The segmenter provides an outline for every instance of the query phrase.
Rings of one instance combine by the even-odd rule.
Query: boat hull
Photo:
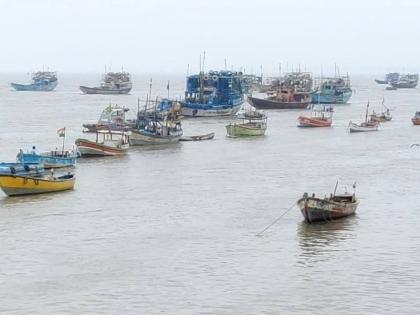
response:
[[[420,118],[413,117],[411,120],[414,126],[415,125],[420,125]]]
[[[266,127],[264,128],[260,128],[250,127],[240,124],[230,124],[225,126],[227,131],[227,136],[230,137],[249,137],[260,136],[264,136],[266,131]]]
[[[210,140],[214,138],[215,134],[214,132],[211,133],[203,135],[193,136],[184,136],[179,139],[179,141],[197,141]]]
[[[312,103],[317,104],[343,104],[347,103],[350,99],[352,95],[352,90],[347,90],[349,91],[344,91],[342,94],[338,95],[326,93],[315,92],[311,93]]]
[[[379,124],[372,125],[368,126],[364,126],[358,125],[350,121],[348,128],[349,128],[349,132],[352,133],[363,132],[378,131]]]
[[[236,114],[240,109],[242,105],[242,101],[241,103],[231,106],[210,106],[207,110],[204,105],[199,107],[191,106],[186,105],[185,103],[181,105],[181,112],[183,116],[190,117],[208,117],[227,116],[231,116]]]
[[[387,80],[383,80],[375,79],[375,82],[378,84],[388,84],[388,81]]]
[[[298,119],[298,126],[301,127],[331,127],[332,123],[332,120],[330,119],[312,118],[314,117],[299,116]]]
[[[76,163],[76,155],[65,157],[49,155],[25,153],[19,153],[17,157],[19,162],[24,163],[43,164],[45,169],[51,168],[74,167]]]
[[[42,174],[44,171],[44,167],[42,164],[22,163],[0,163],[0,174],[15,175],[13,174],[28,175],[35,175]]]
[[[107,95],[118,94],[127,94],[131,91],[132,87],[129,87],[117,89],[106,89],[99,87],[92,87],[80,86],[80,90],[85,94],[103,94]]]
[[[251,105],[258,109],[302,109],[307,108],[310,103],[309,101],[301,102],[283,102],[275,101],[264,99],[256,98],[252,97],[248,97],[248,101],[252,104]]]
[[[355,214],[358,205],[358,201],[350,202],[336,202],[328,200],[311,197],[303,198],[298,200],[297,204],[306,222],[310,223],[328,221],[334,220],[350,216]]]
[[[182,132],[178,135],[174,136],[158,136],[150,134],[151,135],[140,132],[137,130],[132,129],[131,131],[130,140],[129,140],[131,145],[134,146],[156,145],[162,144],[169,144],[176,143],[181,139],[182,135]]]
[[[120,147],[116,147],[108,146],[103,144],[88,140],[84,139],[76,139],[76,144],[80,153],[81,157],[89,157],[112,156],[121,156],[127,154],[129,148],[129,144],[125,144]]]
[[[417,81],[413,82],[390,82],[390,85],[393,87],[397,89],[406,88],[415,88],[417,85]]]
[[[23,84],[11,83],[11,86],[17,91],[52,91],[57,87],[58,83],[58,81],[53,81],[47,84],[29,84],[25,85]]]
[[[74,188],[75,181],[75,177],[70,178],[61,180],[61,179],[52,180],[26,176],[0,175],[0,186],[4,193],[9,196],[31,195],[36,194],[49,193],[62,191],[69,190]]]

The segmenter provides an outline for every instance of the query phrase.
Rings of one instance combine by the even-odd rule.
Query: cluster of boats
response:
[[[375,79],[375,82],[379,84],[387,85],[386,90],[394,90],[404,88],[414,88],[418,85],[419,75],[415,73],[416,74],[402,74],[395,72],[394,72],[386,74],[385,79]]]

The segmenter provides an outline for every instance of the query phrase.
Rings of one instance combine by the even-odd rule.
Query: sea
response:
[[[418,294],[420,290],[420,167],[420,148],[412,145],[420,142],[420,126],[413,126],[410,119],[420,107],[420,88],[389,91],[374,82],[374,76],[352,76],[353,96],[348,104],[334,106],[333,128],[297,129],[297,117],[309,110],[268,110],[268,128],[265,137],[248,139],[227,137],[225,128],[234,118],[186,118],[182,121],[185,136],[216,132],[213,140],[152,147],[133,147],[126,157],[80,159],[75,170],[77,179],[74,190],[60,193],[11,198],[0,192],[0,312],[4,314],[418,314],[420,309]],[[66,127],[65,148],[72,149],[76,138],[83,137],[82,124],[97,121],[103,108],[113,103],[130,108],[128,118],[135,118],[138,99],[144,100],[151,89],[151,98],[160,97],[182,98],[185,87],[185,75],[133,75],[134,88],[129,95],[82,95],[78,85],[95,86],[100,80],[101,74],[59,73],[59,85],[54,92],[12,92],[9,82],[28,82],[27,74],[3,73],[0,78],[0,162],[14,161],[19,150],[28,150],[34,145],[40,152],[61,148],[62,140],[57,134],[58,129]],[[338,180],[338,192],[355,192],[360,203],[355,216],[327,223],[307,224],[296,206],[297,200],[306,192],[323,197],[332,193]],[[378,112],[382,110],[382,99],[393,115],[392,121],[382,124],[377,132],[348,134],[349,121],[362,122],[367,104]],[[276,223],[261,234],[258,233],[277,219]]]

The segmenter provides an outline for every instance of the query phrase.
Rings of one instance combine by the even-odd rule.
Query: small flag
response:
[[[59,137],[65,137],[65,127],[61,128],[57,130],[57,135],[58,133]]]

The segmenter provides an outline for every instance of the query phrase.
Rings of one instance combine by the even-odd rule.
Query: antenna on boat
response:
[[[335,197],[336,193],[338,186],[339,180],[337,180],[336,183],[333,195],[334,195]]]
[[[187,64],[187,78],[189,75],[189,70],[190,66],[191,65]]]
[[[366,110],[365,119],[366,124],[368,120],[368,113],[369,105],[369,101],[368,101]]]
[[[168,79],[167,86],[167,97],[169,100],[169,95],[170,91],[169,93],[170,89],[170,82]]]
[[[151,100],[152,93],[151,95],[152,89],[152,78],[150,78],[149,87],[149,96]]]
[[[224,70],[227,70],[227,60],[225,57],[224,62]]]
[[[138,117],[140,109],[140,99],[138,96],[137,103],[137,117]]]

